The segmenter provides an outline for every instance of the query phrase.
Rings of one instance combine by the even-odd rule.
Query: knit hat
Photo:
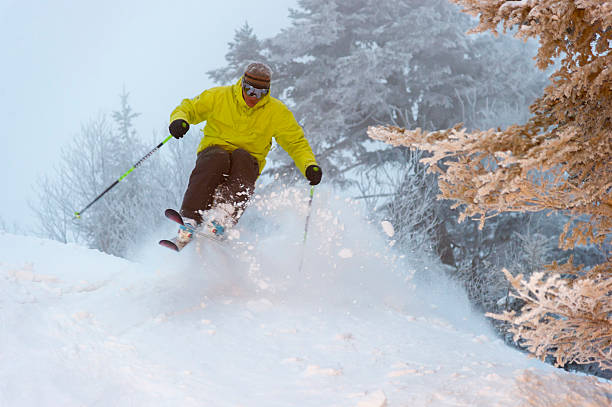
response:
[[[267,89],[270,87],[270,83],[272,72],[269,66],[263,63],[257,62],[253,62],[248,65],[245,70],[244,77],[245,82],[257,88],[263,89]]]

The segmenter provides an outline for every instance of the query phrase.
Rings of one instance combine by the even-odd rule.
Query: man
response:
[[[186,225],[179,230],[179,242],[184,243],[189,241],[195,228],[201,225],[217,236],[222,236],[226,228],[234,225],[242,214],[254,190],[256,180],[263,170],[273,137],[282,148],[291,156],[300,172],[309,180],[311,185],[316,185],[321,181],[322,172],[301,128],[288,108],[279,100],[270,96],[271,69],[263,63],[251,63],[246,67],[244,74],[234,85],[211,88],[192,99],[186,99],[171,113],[169,129],[172,136],[180,139],[189,129],[189,125],[206,121],[204,136],[199,144],[196,164],[191,174],[180,211]]]

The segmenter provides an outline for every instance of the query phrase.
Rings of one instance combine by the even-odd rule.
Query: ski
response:
[[[186,244],[181,244],[179,243],[177,238],[176,237],[169,240],[164,239],[159,241],[159,244],[164,247],[166,247],[177,252],[178,252],[183,249],[182,248],[186,246]]]
[[[181,225],[185,225],[182,217],[179,212],[173,209],[166,209],[164,213],[166,218],[175,222]]]

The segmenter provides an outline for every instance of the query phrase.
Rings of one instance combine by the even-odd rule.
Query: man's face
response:
[[[263,89],[261,88],[257,88],[247,82],[243,78],[242,89],[243,98],[248,106],[252,108],[266,95],[268,94],[269,90],[268,88]]]
[[[244,87],[242,90],[243,97],[247,105],[252,108],[253,107],[258,103],[260,99],[255,96],[248,96],[246,93]]]

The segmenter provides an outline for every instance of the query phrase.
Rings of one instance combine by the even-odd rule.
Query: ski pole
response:
[[[83,209],[80,211],[74,212],[75,218],[80,219],[82,213],[85,211],[96,202],[103,196],[131,173],[134,169],[138,167],[147,159],[174,136],[170,135],[161,142],[152,150],[137,162],[127,171],[112,184],[107,188],[92,201]]]
[[[302,270],[303,262],[304,260],[305,248],[307,237],[309,222],[311,214],[313,197],[314,195],[314,186],[311,186],[310,191],[310,196],[308,206],[308,211],[305,225],[305,229],[302,249],[302,253],[299,268],[299,272],[303,271]]]

